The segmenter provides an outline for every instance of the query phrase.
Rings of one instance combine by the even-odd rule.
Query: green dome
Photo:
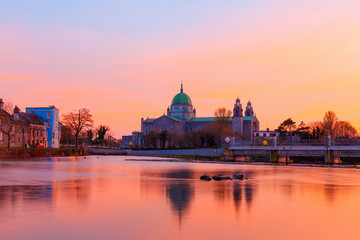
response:
[[[186,94],[182,92],[179,93],[174,97],[172,101],[172,105],[177,104],[185,104],[192,105],[192,102],[189,96]]]

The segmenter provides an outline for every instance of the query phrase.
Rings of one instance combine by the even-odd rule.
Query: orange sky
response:
[[[342,120],[347,120],[360,128],[360,79],[360,3],[356,1],[321,1],[290,1],[285,3],[278,1],[255,1],[251,3],[197,3],[167,4],[156,0],[153,5],[142,5],[138,1],[129,2],[125,7],[108,0],[101,4],[90,1],[89,5],[76,4],[52,6],[42,0],[34,10],[29,2],[15,1],[18,5],[0,3],[0,97],[17,104],[23,110],[28,106],[46,106],[55,104],[63,114],[84,107],[89,108],[93,114],[96,125],[102,124],[109,125],[116,138],[140,129],[140,117],[157,117],[166,112],[166,108],[171,104],[172,97],[180,91],[180,82],[184,81],[184,91],[190,96],[199,116],[212,116],[215,109],[222,106],[232,109],[235,100],[238,95],[244,106],[250,97],[262,129],[275,128],[285,119],[291,117],[298,123],[302,121],[309,122],[321,119],[325,111],[334,110]]]

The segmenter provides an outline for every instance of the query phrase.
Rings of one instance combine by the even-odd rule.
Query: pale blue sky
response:
[[[185,90],[191,97],[199,116],[212,116],[215,108],[224,106],[231,109],[237,95],[244,102],[251,98],[258,117],[263,124],[261,128],[274,128],[286,118],[292,117],[297,121],[309,122],[320,119],[325,111],[334,110],[342,118],[360,126],[360,108],[354,104],[360,101],[358,90],[360,86],[360,0],[284,0],[218,1],[212,0],[184,1],[120,1],[64,0],[60,1],[2,0],[0,4],[0,98],[11,101],[21,107],[57,104],[63,113],[83,107],[91,109],[97,122],[110,125],[117,136],[139,130],[141,117],[156,117],[164,112],[179,89],[180,82],[184,80]]]

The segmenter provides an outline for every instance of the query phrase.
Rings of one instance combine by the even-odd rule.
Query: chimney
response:
[[[14,110],[14,114],[13,114],[15,119],[18,120],[19,118],[20,109],[16,106],[15,106]]]
[[[20,111],[20,109],[16,106],[15,106],[14,110],[15,111],[13,112],[18,114]]]
[[[0,99],[0,110],[4,108],[3,107],[4,103],[2,99]]]

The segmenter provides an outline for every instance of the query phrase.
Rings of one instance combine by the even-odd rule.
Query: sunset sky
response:
[[[298,123],[320,120],[326,111],[331,110],[337,113],[340,119],[349,121],[360,128],[360,0],[304,0],[300,1],[230,0],[226,1],[204,0],[190,1],[146,0],[64,0],[60,1],[44,0],[0,0],[0,97],[17,105],[24,111],[26,107],[56,105],[62,114],[85,107],[91,110],[96,126],[104,124],[109,126],[117,138],[140,129],[140,117],[157,117],[165,113],[174,95],[179,92],[182,80],[184,84],[184,92],[190,96],[199,117],[213,116],[215,109],[223,106],[231,110],[238,95],[243,105],[251,98],[261,129],[275,128],[285,119],[290,117]]]

